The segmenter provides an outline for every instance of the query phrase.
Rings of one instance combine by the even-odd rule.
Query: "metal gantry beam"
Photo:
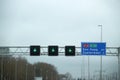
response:
[[[20,56],[25,55],[29,55],[30,51],[30,47],[28,46],[0,46],[0,55],[13,55],[11,56],[18,55],[22,55]],[[119,47],[106,47],[106,56],[118,56],[118,51]],[[41,51],[41,55],[48,55],[48,46],[42,46],[40,47]],[[58,51],[60,56],[63,55],[64,55],[65,51],[65,47],[59,47],[59,50]],[[75,54],[76,52],[76,56],[81,56],[81,47],[75,47],[76,51]]]
[[[120,80],[120,46],[118,49],[118,80]]]

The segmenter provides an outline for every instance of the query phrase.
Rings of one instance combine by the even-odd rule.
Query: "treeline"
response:
[[[33,64],[28,63],[26,59],[24,58],[20,58],[22,57],[17,58],[5,56],[3,57],[4,56],[0,56],[0,80],[34,80],[35,77],[42,77],[43,80],[59,80],[59,75],[56,69],[53,65],[45,63],[40,62]]]

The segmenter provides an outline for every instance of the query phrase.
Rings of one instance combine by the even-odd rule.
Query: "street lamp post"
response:
[[[120,46],[118,49],[118,80],[120,80]]]
[[[102,43],[102,36],[103,32],[102,29],[102,25],[99,25],[97,26],[101,28],[101,32],[100,39]]]
[[[46,80],[48,80],[48,75],[47,77],[48,69],[46,72]]]
[[[90,60],[88,55],[88,80],[90,80],[90,67],[89,60]]]
[[[3,55],[1,55],[1,80],[3,80]]]
[[[18,61],[16,56],[15,61],[15,80],[17,80],[17,61]]]
[[[36,76],[36,67],[34,65],[34,80]]]
[[[100,80],[102,80],[102,56],[101,54],[100,66]],[[101,43],[102,41],[102,25],[99,25],[97,26],[101,28],[101,38],[100,36]]]
[[[28,64],[26,62],[26,80],[27,80],[27,74],[28,68],[27,70]]]

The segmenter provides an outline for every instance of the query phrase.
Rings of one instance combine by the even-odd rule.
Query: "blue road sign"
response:
[[[106,55],[106,43],[104,42],[82,42],[81,45],[81,55]]]

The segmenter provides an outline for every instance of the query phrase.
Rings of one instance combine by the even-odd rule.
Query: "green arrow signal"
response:
[[[34,47],[33,52],[37,52],[37,49],[35,48]]]
[[[70,54],[72,51],[70,48],[69,50]]]
[[[52,52],[55,52],[55,50],[56,49],[52,48]]]

